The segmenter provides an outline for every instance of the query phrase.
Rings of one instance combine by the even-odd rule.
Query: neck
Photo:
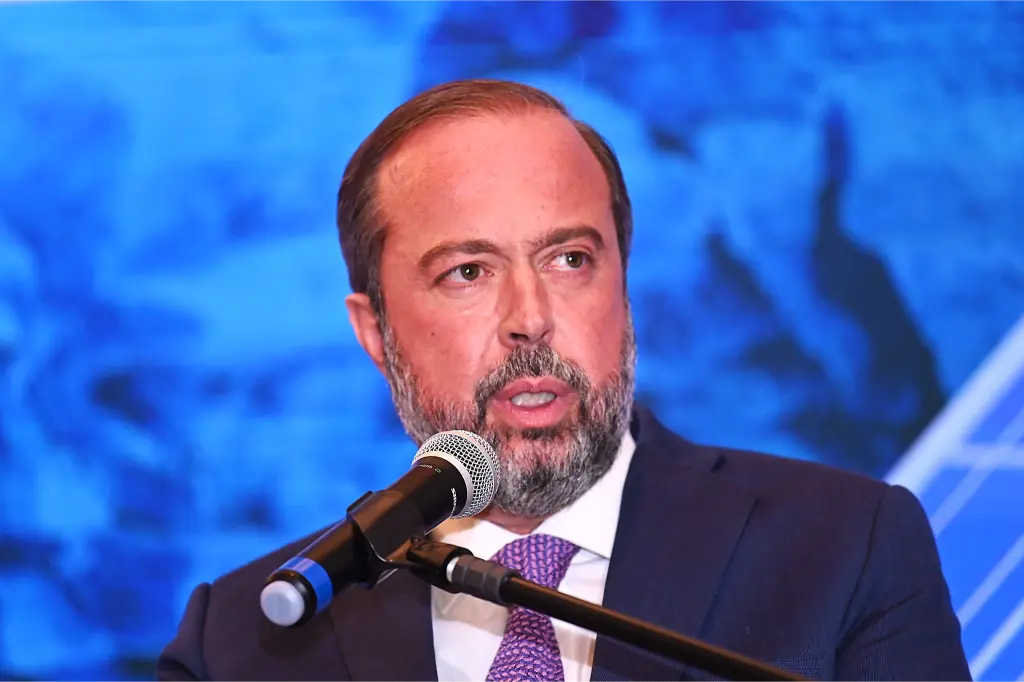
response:
[[[518,535],[526,535],[533,532],[545,519],[544,517],[529,518],[512,515],[500,510],[492,508],[488,508],[478,516],[504,528],[509,531]]]

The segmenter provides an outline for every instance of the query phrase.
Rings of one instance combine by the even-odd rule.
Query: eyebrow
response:
[[[475,255],[485,253],[499,254],[501,250],[494,241],[482,239],[472,239],[468,240],[443,242],[429,249],[419,260],[419,267],[421,271],[427,271],[435,261],[456,254]],[[591,226],[582,224],[567,227],[557,228],[534,240],[530,244],[531,249],[535,252],[577,239],[588,239],[593,242],[595,249],[599,252],[605,248],[604,241],[598,230]]]
[[[558,228],[535,240],[530,244],[535,252],[556,245],[563,244],[576,239],[590,239],[593,243],[596,250],[600,251],[604,249],[604,241],[598,230],[591,226],[584,224]]]

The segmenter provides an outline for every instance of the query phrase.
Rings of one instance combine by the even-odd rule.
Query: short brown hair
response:
[[[608,142],[589,125],[572,118],[563,103],[542,90],[515,82],[486,79],[470,79],[444,83],[423,92],[394,109],[360,145],[347,164],[337,196],[336,219],[340,243],[349,273],[352,292],[367,294],[376,313],[383,312],[383,299],[380,287],[379,266],[385,239],[385,228],[376,199],[377,173],[390,154],[414,131],[429,122],[488,113],[518,113],[533,108],[556,111],[569,119],[591,149],[603,168],[609,183],[613,216],[625,275],[632,235],[632,219],[631,204],[618,160]]]

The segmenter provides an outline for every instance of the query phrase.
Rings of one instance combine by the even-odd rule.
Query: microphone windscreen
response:
[[[469,500],[462,511],[453,517],[458,518],[473,516],[483,511],[491,502],[500,484],[500,468],[497,455],[494,450],[484,438],[472,432],[459,430],[441,432],[432,436],[422,444],[413,460],[413,462],[429,454],[447,455],[446,459],[453,458],[464,468],[464,479],[468,474],[467,486],[470,490]]]

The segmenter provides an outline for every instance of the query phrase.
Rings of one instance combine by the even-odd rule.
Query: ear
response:
[[[354,293],[346,297],[346,307],[348,311],[349,319],[359,343],[382,373],[384,372],[384,345],[379,320],[366,294]]]

